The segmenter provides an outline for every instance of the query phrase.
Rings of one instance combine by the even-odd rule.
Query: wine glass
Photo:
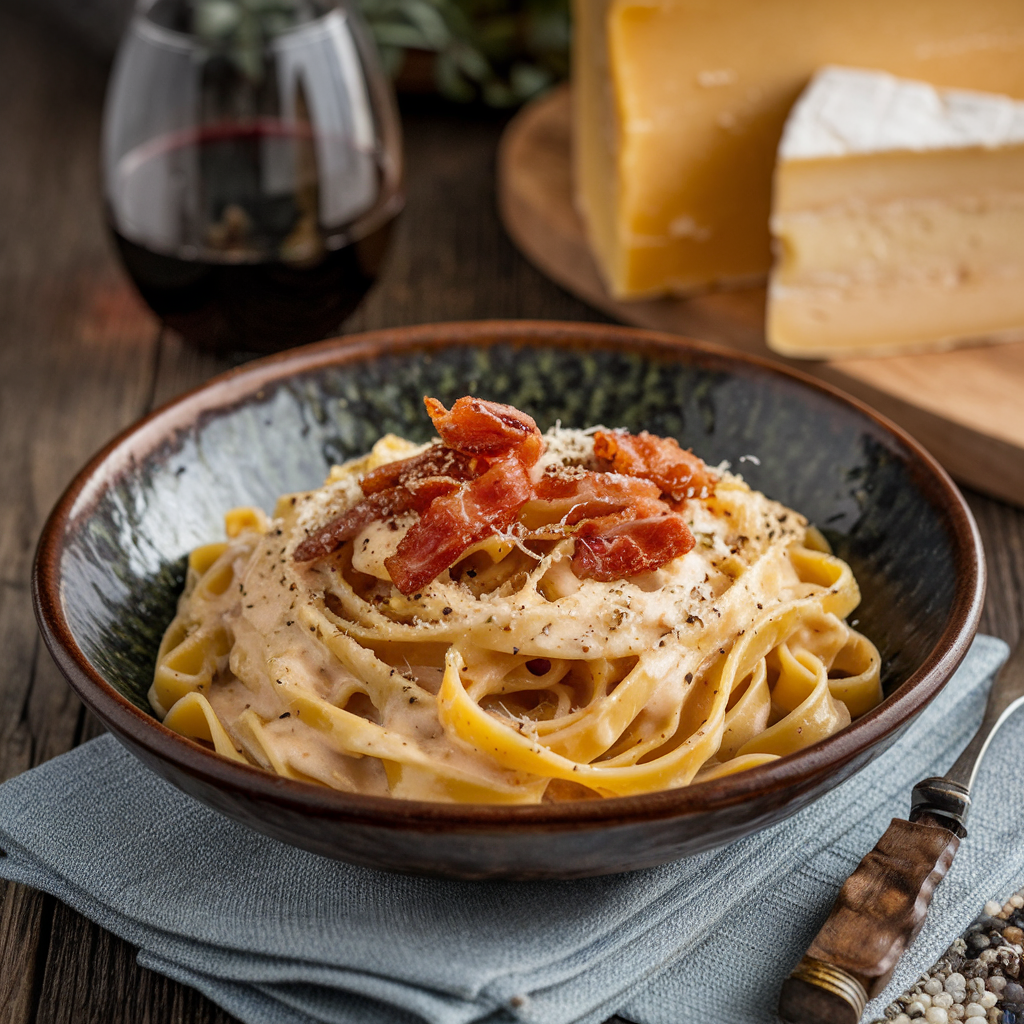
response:
[[[315,340],[336,331],[374,282],[386,250],[390,229],[403,204],[401,138],[393,94],[359,15],[346,0],[140,0],[119,50],[106,100],[102,145],[104,196],[109,224],[128,272],[153,311],[194,345],[218,351],[270,351]]]

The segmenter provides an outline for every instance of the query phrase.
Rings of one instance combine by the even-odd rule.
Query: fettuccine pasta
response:
[[[839,731],[882,699],[876,647],[844,621],[861,597],[852,573],[801,515],[763,496],[724,469],[713,470],[670,440],[620,431],[555,429],[542,436],[528,416],[504,406],[464,398],[450,410],[426,400],[442,441],[419,447],[389,434],[367,456],[334,468],[322,489],[281,498],[271,518],[254,508],[226,514],[227,541],[199,547],[190,555],[185,590],[159,651],[149,702],[167,726],[237,761],[347,791],[423,800],[510,803],[620,796],[678,787],[758,766],[801,749]]]

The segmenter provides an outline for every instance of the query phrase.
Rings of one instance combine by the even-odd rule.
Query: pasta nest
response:
[[[681,512],[697,540],[694,549],[652,572],[624,580],[579,579],[572,569],[573,538],[559,535],[525,541],[513,534],[491,536],[467,550],[455,565],[413,595],[398,592],[383,565],[408,528],[409,518],[373,524],[332,554],[310,566],[289,557],[313,527],[355,500],[361,474],[422,449],[388,436],[367,457],[335,468],[323,489],[280,499],[272,520],[253,508],[227,514],[228,542],[199,547],[190,557],[185,591],[159,651],[150,702],[167,726],[235,760],[346,791],[424,800],[515,803],[630,795],[678,787],[748,769],[794,752],[833,734],[880,702],[879,657],[873,644],[844,621],[861,600],[854,574],[803,518],[722,469],[713,496],[687,500]],[[592,444],[584,431],[560,431],[547,434],[549,448],[585,461]]]

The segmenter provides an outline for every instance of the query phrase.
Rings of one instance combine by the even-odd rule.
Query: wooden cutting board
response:
[[[767,350],[764,337],[765,288],[713,292],[693,297],[618,302],[608,294],[589,249],[583,223],[574,205],[571,166],[570,91],[563,87],[524,109],[506,128],[498,155],[498,194],[501,217],[515,244],[543,273],[574,294],[620,321],[720,343],[805,370],[854,394],[893,419],[920,440],[960,482],[1024,507],[1024,342],[963,348],[949,352],[869,359],[847,359],[832,361],[787,360]]]

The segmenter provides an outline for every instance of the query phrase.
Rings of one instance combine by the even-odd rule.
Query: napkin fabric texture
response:
[[[1008,652],[1002,641],[980,636],[952,681],[894,745],[855,776],[797,815],[722,849],[637,873],[565,882],[451,882],[393,875],[318,857],[256,834],[194,801],[149,771],[106,735],[0,786],[0,875],[50,893],[138,947],[140,963],[200,990],[247,1024],[597,1024],[616,1013],[641,1024],[750,1024],[774,1021],[779,988],[826,917],[838,887],[895,817],[908,815],[911,786],[922,777],[944,773],[980,722],[989,682]],[[868,1007],[869,1020],[939,956],[988,900],[1005,896],[1024,881],[1024,762],[1018,750],[1023,715],[1005,726],[990,748],[976,785],[968,836],[934,899],[927,924],[883,996]]]

